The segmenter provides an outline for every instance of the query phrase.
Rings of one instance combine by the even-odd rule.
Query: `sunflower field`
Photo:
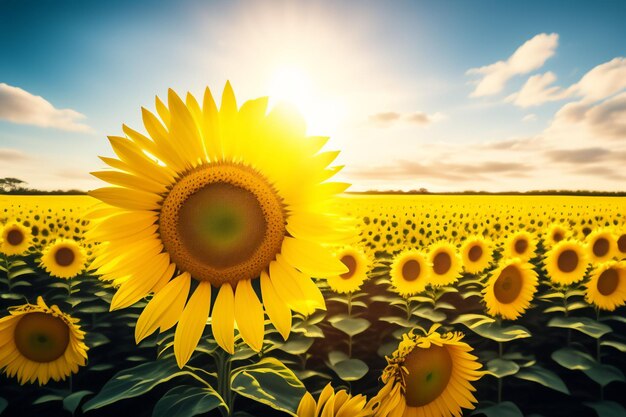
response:
[[[88,196],[0,196],[0,416],[56,415],[217,416],[381,417],[388,416],[626,416],[623,393],[626,386],[626,203],[622,197],[378,195],[346,194],[349,185],[332,179],[342,167],[332,165],[339,152],[323,150],[328,138],[306,136],[304,122],[288,108],[267,109],[267,98],[238,103],[228,83],[218,107],[209,88],[200,99],[169,92],[166,102],[156,98],[156,114],[142,108],[143,132],[123,125],[123,136],[108,137],[116,157],[100,157],[111,168],[91,173],[104,183]]]

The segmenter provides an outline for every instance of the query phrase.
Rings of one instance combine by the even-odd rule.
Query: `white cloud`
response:
[[[561,100],[567,97],[568,93],[563,91],[560,87],[550,85],[556,81],[556,75],[550,71],[545,73],[532,76],[528,79],[520,91],[507,97],[505,101],[512,102],[516,105],[523,108],[540,105],[546,102],[551,101]]]
[[[36,96],[20,88],[11,86],[4,83],[0,83],[0,119],[6,120],[13,123],[33,125],[43,127],[47,127],[70,131],[81,132],[93,132],[92,128],[85,124],[80,122],[85,116],[77,111],[70,109],[57,109],[49,102],[40,96]]]
[[[418,111],[411,113],[404,113],[393,111],[389,111],[385,112],[380,112],[369,116],[368,120],[376,125],[380,127],[389,127],[395,123],[403,121],[411,124],[415,124],[421,126],[427,126],[444,120],[448,117],[440,112],[429,114],[424,112]]]
[[[558,34],[554,33],[550,34],[543,33],[535,36],[531,39],[527,41],[521,46],[505,61],[501,61],[485,66],[468,70],[466,74],[473,75],[478,75],[482,76],[470,96],[475,97],[494,95],[502,91],[508,80],[516,75],[525,74],[542,67],[547,60],[554,55],[558,44]]]
[[[530,114],[525,115],[522,119],[523,122],[532,122],[537,120],[537,115],[532,113]]]

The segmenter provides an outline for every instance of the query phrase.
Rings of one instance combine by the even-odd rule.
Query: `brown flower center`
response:
[[[514,245],[515,252],[520,255],[524,254],[528,248],[529,244],[527,240],[525,238],[521,238],[517,240],[516,241]]]
[[[609,251],[610,244],[608,240],[604,237],[600,237],[593,243],[592,250],[595,256],[600,257],[606,256]]]
[[[577,268],[579,261],[579,257],[575,250],[567,249],[560,253],[558,257],[557,264],[560,271],[565,273],[569,273],[573,271]]]
[[[440,252],[434,257],[433,262],[433,268],[434,272],[438,275],[443,275],[447,273],[451,268],[452,262],[450,255],[446,252]]]
[[[74,251],[69,248],[63,247],[57,250],[54,255],[55,262],[59,265],[63,267],[69,266],[73,263],[75,259],[75,255]]]
[[[421,267],[418,261],[411,259],[407,260],[402,267],[402,276],[405,281],[412,281],[416,280],[419,276],[421,272]]]
[[[618,250],[622,253],[626,253],[626,234],[622,234],[618,239],[617,242]]]
[[[25,237],[21,230],[13,229],[8,232],[7,237],[6,239],[9,244],[13,246],[17,246],[21,244],[24,240]]]
[[[349,254],[346,255],[342,256],[340,260],[348,269],[349,270],[345,273],[341,274],[340,277],[347,280],[348,279],[352,278],[356,271],[357,267],[357,262],[354,256]]]
[[[521,272],[517,266],[509,265],[502,270],[494,285],[494,295],[499,302],[503,304],[508,304],[514,302],[519,296],[522,290],[523,284],[523,280]]]
[[[483,255],[483,251],[482,247],[478,244],[475,244],[475,245],[471,247],[468,253],[468,257],[470,261],[475,262],[476,262],[481,259],[482,255]]]
[[[560,242],[564,238],[563,234],[559,231],[555,231],[553,235],[553,238],[554,242]]]
[[[33,361],[42,363],[51,362],[62,356],[65,352],[69,344],[70,338],[68,325],[60,318],[52,315],[40,312],[34,312],[23,315],[15,327],[14,334],[15,344],[19,352],[25,357]]]
[[[453,364],[451,356],[446,347],[432,345],[428,348],[421,348],[417,347],[409,354],[404,358],[404,365],[407,369],[405,398],[407,406],[412,407],[419,407],[427,405],[438,398],[445,390],[451,378]]]
[[[600,293],[604,296],[608,296],[612,294],[617,288],[619,283],[619,275],[617,270],[611,268],[603,271],[599,277],[597,284],[597,288]]]

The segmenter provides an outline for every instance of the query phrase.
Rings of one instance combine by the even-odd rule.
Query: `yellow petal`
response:
[[[320,245],[316,243],[290,237],[286,237],[283,241],[281,251],[287,262],[296,268],[310,276],[318,278],[339,275],[348,272],[348,268],[339,260],[334,257],[331,252]]]
[[[142,271],[140,275],[135,275],[130,279],[121,285],[111,301],[111,310],[128,307],[147,295],[150,290],[163,274],[170,263],[170,259],[168,253],[162,253],[150,260],[149,265]]]
[[[315,414],[316,403],[314,399],[311,394],[307,391],[302,398],[300,402],[296,413],[298,417],[316,417]]]
[[[174,342],[174,350],[178,366],[181,368],[187,363],[198,343],[205,327],[208,318],[211,302],[211,284],[207,281],[202,281],[193,293],[180,317],[175,333]]]
[[[290,333],[292,322],[292,317],[291,312],[285,301],[280,298],[275,288],[266,271],[263,271],[260,278],[263,303],[265,307],[265,310],[270,320],[281,335],[286,341]]]
[[[235,309],[235,319],[241,335],[245,343],[249,345],[254,351],[258,352],[262,349],[264,334],[264,316],[263,307],[252,287],[251,280],[242,280],[237,283],[235,295],[235,305],[239,307]]]
[[[212,329],[213,335],[218,345],[230,354],[234,354],[234,316],[235,312],[234,303],[234,296],[232,286],[228,283],[221,286],[217,297],[215,301],[211,317]]]
[[[129,189],[118,187],[104,187],[99,189],[93,190],[88,193],[91,196],[111,205],[125,209],[132,210],[155,210],[160,208],[160,203],[162,199],[160,195],[143,191]]]

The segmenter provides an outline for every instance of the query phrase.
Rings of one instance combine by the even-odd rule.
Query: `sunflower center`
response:
[[[604,296],[608,296],[612,294],[617,288],[619,283],[619,278],[618,271],[614,269],[607,269],[601,273],[597,283],[597,288],[600,293]]]
[[[505,304],[511,303],[517,299],[522,290],[523,280],[520,270],[513,265],[509,265],[502,270],[494,285],[494,294],[496,298],[500,303]]]
[[[431,345],[429,348],[416,348],[404,358],[404,365],[408,371],[406,378],[406,390],[405,397],[407,406],[412,407],[420,407],[428,404],[437,399],[445,390],[450,380],[452,373],[452,359],[450,354],[446,348],[442,346]]]
[[[345,255],[339,260],[348,268],[348,272],[344,273],[339,276],[344,279],[349,279],[355,274],[357,267],[357,262],[354,256],[347,254],[349,255]]]
[[[413,259],[409,259],[402,267],[402,276],[405,281],[412,281],[416,280],[419,276],[421,272],[421,267],[418,261]]]
[[[443,275],[447,273],[450,269],[452,264],[450,255],[445,252],[441,252],[436,255],[433,260],[433,269],[435,273],[439,275]]]
[[[62,356],[65,352],[69,344],[70,338],[68,325],[61,319],[52,315],[40,312],[34,312],[23,315],[15,327],[14,334],[15,343],[18,350],[24,357],[33,361],[42,363],[51,362]]]
[[[618,239],[617,241],[617,245],[620,252],[625,253],[626,253],[626,234],[622,234]]]
[[[569,273],[573,271],[577,268],[579,261],[579,257],[575,250],[568,249],[561,253],[558,257],[557,264],[560,271],[565,273]]]
[[[242,279],[256,278],[269,264],[280,250],[285,234],[285,215],[281,200],[273,188],[261,174],[246,166],[235,164],[211,164],[202,166],[186,175],[177,182],[164,200],[160,216],[159,229],[164,246],[178,267],[199,280],[209,281],[217,287],[226,282],[235,283]]]
[[[68,248],[62,247],[57,250],[54,255],[55,261],[59,266],[65,267],[69,266],[73,263],[75,259],[75,255],[72,250]]]
[[[514,248],[516,253],[521,255],[525,253],[529,245],[527,240],[525,239],[518,239],[515,243]]]
[[[6,239],[9,244],[13,246],[17,246],[21,244],[24,240],[24,236],[22,232],[19,230],[13,229],[8,232],[7,237]]]
[[[483,254],[483,250],[481,246],[479,245],[475,245],[470,248],[468,255],[469,260],[473,262],[477,262],[482,256]]]
[[[598,257],[602,257],[606,255],[608,253],[609,249],[609,241],[605,238],[598,238],[593,244],[592,248],[594,255]]]
[[[559,231],[555,231],[553,235],[553,238],[554,242],[560,242],[564,238],[563,234]]]

